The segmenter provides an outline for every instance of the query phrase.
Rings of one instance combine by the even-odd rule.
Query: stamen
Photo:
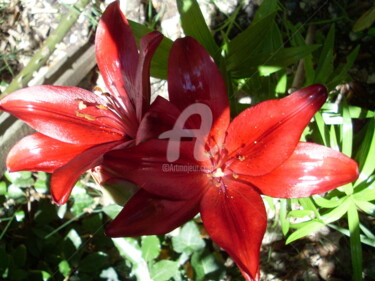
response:
[[[100,104],[96,106],[98,109],[108,110],[108,107],[104,105]]]
[[[238,174],[234,173],[232,175],[234,179],[236,179],[240,176]]]
[[[78,117],[82,117],[87,119],[91,121],[97,120],[96,119],[96,117],[86,114],[81,113],[77,111],[76,112],[76,116]]]
[[[220,168],[216,169],[217,170],[213,173],[213,177],[221,177],[225,176],[225,175],[222,170],[223,169]]]
[[[243,161],[245,160],[245,156],[239,155],[237,157],[238,160]]]
[[[81,101],[80,99],[78,106],[79,110],[81,110],[87,108],[87,106],[82,99]]]

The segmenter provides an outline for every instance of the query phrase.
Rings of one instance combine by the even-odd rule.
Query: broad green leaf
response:
[[[105,264],[108,258],[107,254],[103,252],[94,252],[85,257],[84,259],[80,261],[79,268],[80,271],[85,272],[99,271]]]
[[[59,263],[58,267],[60,272],[63,276],[68,276],[71,270],[70,266],[67,260],[63,260]]]
[[[367,181],[370,175],[374,172],[375,168],[375,163],[373,155],[375,155],[375,118],[372,118],[369,123],[366,130],[366,134],[363,140],[356,158],[359,164],[360,172],[359,178],[355,184],[356,186],[363,181]]]
[[[358,32],[370,27],[375,21],[375,6],[374,6],[371,8],[362,15],[355,23],[352,29],[354,32]]]
[[[358,212],[354,201],[352,201],[348,209],[348,223],[350,234],[350,246],[352,262],[353,274],[353,280],[358,281],[362,281],[362,248],[360,239],[359,218]]]
[[[201,250],[205,247],[205,243],[203,239],[201,238],[199,230],[195,222],[194,221],[190,221],[183,226],[178,236],[173,237],[172,240],[173,248],[176,252],[181,253],[183,252],[192,253],[195,251]]]
[[[151,274],[151,277],[153,281],[167,281],[178,272],[179,266],[177,262],[169,260],[162,260],[152,265],[150,270]]]
[[[142,246],[141,247],[142,253],[142,257],[148,262],[149,262],[158,257],[160,252],[160,241],[158,237],[156,236],[143,236],[141,242]]]
[[[15,265],[20,268],[23,268],[25,265],[27,257],[27,251],[25,245],[22,244],[20,245],[12,251],[12,255]]]
[[[0,195],[5,195],[7,192],[7,187],[5,182],[0,182]]]
[[[199,5],[196,0],[177,0],[178,10],[180,14],[181,24],[183,29],[186,36],[190,36],[195,38],[209,53],[213,57],[217,64],[220,64],[220,50],[217,45],[206,23],[202,13],[200,9]]]
[[[123,207],[120,206],[116,204],[111,204],[102,207],[103,212],[111,218],[113,219],[119,214]]]
[[[220,268],[218,263],[214,256],[208,251],[196,251],[198,252],[194,252],[191,259],[191,263],[193,268],[195,272],[195,276],[194,280],[199,281],[203,281],[207,275],[216,271]]]
[[[288,244],[292,242],[308,235],[312,234],[316,232],[326,224],[316,220],[313,220],[306,223],[304,223],[304,226],[298,229],[290,235],[289,236],[286,241],[286,244]]]
[[[80,236],[74,228],[72,228],[69,232],[66,237],[70,239],[77,250],[81,246],[82,242],[82,240]]]
[[[157,49],[152,59],[150,73],[151,71],[151,76],[163,79],[167,79],[167,71],[169,52],[173,42],[169,38],[165,37],[164,38]],[[149,33],[153,31],[144,25],[138,23],[133,21],[129,20],[129,24],[138,43],[140,38]]]
[[[276,93],[280,93],[281,94],[286,93],[287,89],[287,75],[285,72],[278,81],[276,86],[275,91]]]
[[[253,76],[258,69],[260,65],[266,66],[281,67],[285,67],[290,65],[296,62],[320,47],[319,45],[311,45],[309,46],[295,47],[279,49],[279,50],[273,52],[269,52],[250,55],[248,50],[243,50],[243,55],[241,58],[235,58],[231,61],[229,61],[228,67],[228,71],[231,71],[231,75],[235,78],[244,78]]]
[[[136,276],[138,280],[147,281],[152,281],[150,277],[149,268],[148,270],[147,262],[143,259],[141,250],[136,239],[134,238],[112,238],[112,242],[113,241],[121,256],[131,262],[132,266],[132,274]]]

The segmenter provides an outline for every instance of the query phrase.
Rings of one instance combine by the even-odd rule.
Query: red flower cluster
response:
[[[246,280],[259,280],[259,250],[266,228],[267,218],[261,195],[285,198],[297,198],[328,191],[356,179],[358,175],[358,166],[353,160],[334,150],[317,144],[300,142],[301,133],[327,98],[326,89],[320,85],[310,86],[279,100],[269,100],[245,110],[231,121],[225,84],[215,63],[202,46],[191,37],[175,40],[171,50],[168,63],[169,101],[159,97],[150,105],[149,71],[151,58],[163,36],[154,31],[141,39],[139,53],[133,35],[126,19],[116,2],[108,7],[99,24],[96,37],[96,50],[98,65],[109,92],[98,95],[79,88],[51,86],[38,86],[16,91],[0,101],[0,109],[8,112],[23,120],[39,132],[21,140],[8,155],[7,164],[10,171],[23,170],[52,172],[51,191],[55,202],[62,204],[66,202],[74,184],[83,172],[100,165],[103,173],[132,182],[140,188],[106,230],[109,236],[134,236],[167,233],[200,213],[204,226],[213,240],[232,256]],[[193,113],[181,122],[180,118],[189,108]],[[199,108],[209,109],[209,116],[200,115]],[[209,120],[208,131],[201,130]]]

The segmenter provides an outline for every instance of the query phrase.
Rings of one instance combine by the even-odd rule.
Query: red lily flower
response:
[[[60,205],[66,202],[75,183],[83,172],[100,164],[104,153],[119,146],[126,146],[134,144],[140,122],[150,106],[150,93],[149,70],[152,56],[163,37],[159,32],[153,32],[143,37],[140,42],[140,52],[138,52],[135,40],[129,25],[119,6],[119,2],[113,2],[105,11],[99,23],[96,35],[96,56],[99,68],[109,92],[99,95],[86,90],[74,87],[46,86],[36,86],[22,89],[11,94],[0,101],[0,110],[8,112],[21,119],[27,123],[38,132],[23,139],[14,146],[7,157],[7,165],[10,171],[30,170],[35,171],[43,171],[53,173],[51,181],[51,191],[54,201]]]
[[[195,141],[180,141],[177,161],[170,163],[167,159],[169,140],[153,139],[130,149],[125,149],[109,152],[104,158],[104,168],[121,176],[123,171],[128,171],[126,178],[142,188],[133,196],[107,230],[109,236],[134,236],[167,233],[192,218],[199,212],[206,230],[214,241],[230,254],[239,267],[246,280],[259,280],[259,255],[261,242],[266,229],[267,219],[261,195],[286,198],[306,197],[318,193],[325,192],[356,179],[358,175],[358,166],[353,160],[338,152],[326,147],[311,143],[299,142],[300,136],[312,117],[325,101],[327,97],[326,89],[320,85],[314,85],[298,91],[280,100],[270,100],[254,106],[242,112],[230,123],[228,101],[224,83],[216,66],[205,50],[192,38],[177,39],[170,52],[168,77],[170,100],[176,107],[176,111],[183,112],[193,103],[206,104],[212,111],[213,126],[203,146],[208,156],[205,160],[199,162],[193,152],[195,148]],[[205,122],[192,116],[190,121],[196,125]]]

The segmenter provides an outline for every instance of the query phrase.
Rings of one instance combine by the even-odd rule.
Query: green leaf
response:
[[[208,280],[204,278],[207,276],[207,275],[216,271],[220,268],[218,263],[214,256],[208,251],[201,251],[197,252],[194,252],[191,259],[191,263],[196,275],[194,279],[194,280],[199,281]]]
[[[308,235],[312,234],[316,232],[326,224],[316,220],[311,220],[313,221],[306,222],[305,221],[304,226],[298,229],[290,235],[289,236],[286,241],[286,244],[288,244],[292,242]]]
[[[96,271],[94,272],[101,270],[105,264],[108,258],[107,254],[103,252],[94,252],[85,257],[84,259],[80,261],[79,266],[79,270],[83,272],[89,272]]]
[[[340,199],[336,197],[329,199],[324,198],[326,197],[322,197],[319,195],[315,195],[314,194],[313,199],[318,206],[322,208],[334,208],[340,205],[344,200],[344,198],[340,198]]]
[[[244,31],[238,35],[232,40],[228,44],[228,53],[226,63],[227,61],[227,69],[235,72],[239,72],[239,70],[244,68],[243,64],[247,62],[251,62],[252,58],[257,57],[255,52],[258,47],[262,45],[266,37],[267,36],[263,36],[270,30],[276,13],[272,13],[256,23],[252,24]],[[262,62],[256,65],[257,66],[263,64],[264,61],[260,61]],[[240,77],[239,75],[234,77]]]
[[[67,260],[63,260],[59,263],[58,267],[60,272],[63,276],[68,276],[71,270],[70,266]]]
[[[287,217],[288,199],[280,199],[280,210],[279,214],[282,231],[284,236],[288,233],[290,226],[289,219],[288,221]]]
[[[102,207],[102,211],[112,219],[113,219],[119,214],[123,207],[120,206],[116,204],[111,204]]]
[[[352,262],[353,272],[353,279],[356,281],[362,281],[362,248],[360,239],[359,218],[357,209],[353,200],[348,209],[348,223],[350,234],[350,246]]]
[[[136,239],[134,238],[112,238],[112,242],[113,241],[121,256],[131,262],[132,266],[132,273],[136,276],[138,280],[147,281],[151,281],[149,270],[146,261],[143,259],[141,250]]]
[[[371,8],[362,15],[355,23],[352,29],[354,32],[358,32],[370,27],[375,21],[375,6],[374,6]]]
[[[355,200],[357,207],[366,213],[373,216],[375,215],[375,204],[371,203],[368,201],[363,201]]]
[[[7,187],[5,182],[0,182],[0,196],[2,195],[6,195],[7,191]]]
[[[141,241],[142,247],[141,246],[142,253],[142,257],[148,262],[149,262],[158,257],[160,253],[160,241],[158,237],[156,236],[143,236]]]
[[[360,172],[359,178],[355,184],[355,186],[362,182],[367,181],[370,175],[374,172],[375,168],[375,162],[372,155],[375,155],[375,118],[372,118],[369,123],[366,130],[366,134],[363,140],[356,158],[359,164]]]
[[[325,42],[321,51],[320,57],[318,62],[318,66],[316,72],[316,76],[315,83],[320,83],[324,84],[332,73],[334,68],[333,64],[334,60],[334,56],[333,52],[335,35],[335,25],[331,25],[331,27],[325,40]]]
[[[375,181],[374,181],[365,188],[357,192],[358,188],[354,190],[354,197],[356,200],[363,201],[371,201],[375,200]]]
[[[166,281],[170,280],[171,277],[177,273],[179,268],[179,264],[177,262],[168,260],[162,260],[152,265],[150,271],[152,280],[157,281]]]
[[[288,218],[294,217],[295,218],[303,218],[307,216],[308,217],[312,218],[312,217],[314,214],[315,213],[311,210],[293,210],[288,213]]]
[[[203,249],[205,247],[205,243],[203,239],[200,237],[200,233],[198,228],[195,222],[191,221],[187,223],[181,228],[179,235],[172,238],[172,242],[174,250],[179,253],[185,252],[190,253]]]
[[[196,0],[177,0],[177,4],[178,10],[180,14],[181,24],[184,32],[186,36],[190,36],[195,38],[208,52],[214,59],[218,65],[220,61],[221,56],[220,51],[206,23],[202,13],[200,9],[199,5]]]
[[[326,214],[323,215],[319,218],[326,224],[331,223],[338,220],[339,219],[347,212],[351,202],[350,198],[351,197],[345,197],[345,199],[342,204],[336,207],[331,211]]]
[[[341,129],[341,133],[342,153],[343,153],[349,157],[351,157],[352,153],[353,137],[353,128],[352,121],[348,107],[345,101],[343,104],[342,113],[343,119],[343,123],[340,127]]]
[[[25,266],[27,255],[27,251],[25,245],[20,245],[15,249],[13,250],[12,255],[14,262],[17,267],[22,268]]]
[[[327,82],[328,87],[331,88],[336,87],[337,85],[342,83],[347,79],[348,73],[355,61],[358,55],[360,50],[360,46],[358,46],[348,55],[346,60],[347,60],[345,65],[343,65],[339,72],[337,71],[334,72],[339,74],[334,77],[334,78]]]
[[[310,45],[308,46],[285,48],[272,52],[261,53],[253,55],[249,55],[249,50],[245,55],[244,53],[242,59],[238,58],[238,62],[230,63],[228,66],[228,71],[231,71],[231,75],[235,78],[244,78],[253,76],[258,69],[260,65],[266,66],[281,67],[285,67],[290,65],[296,62],[320,47],[319,45]],[[246,53],[246,50],[242,51]]]
[[[277,11],[278,9],[278,1],[276,0],[263,0],[259,8],[256,12],[254,19],[254,22],[257,22],[263,19],[269,15]]]
[[[165,37],[164,38],[158,47],[152,59],[150,73],[151,71],[151,76],[163,79],[167,79],[168,59],[170,50],[173,43],[169,38]],[[149,28],[142,24],[129,20],[129,24],[139,45],[139,39],[148,33],[152,32],[153,30]]]

